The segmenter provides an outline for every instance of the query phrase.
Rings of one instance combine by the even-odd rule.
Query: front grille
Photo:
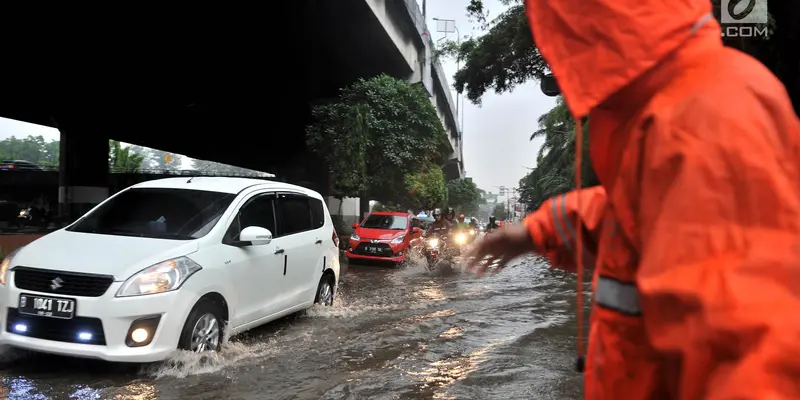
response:
[[[361,243],[354,249],[356,254],[372,256],[377,256],[390,257],[394,255],[393,251],[389,245],[384,243]],[[379,249],[374,253],[366,251],[366,247],[375,247]]]
[[[81,317],[77,316],[72,319],[62,319],[32,316],[20,314],[16,308],[8,308],[8,313],[6,331],[12,333],[35,338],[62,342],[88,344],[95,345],[106,345],[102,322],[99,318]],[[16,332],[15,327],[21,323],[27,328],[24,333]],[[80,340],[78,335],[81,333],[87,333],[91,334],[91,339]]]
[[[103,295],[108,289],[113,282],[113,277],[106,275],[85,274],[79,273],[49,270],[25,267],[16,267],[14,270],[14,282],[17,288],[39,292],[63,295],[90,297],[98,297]],[[60,287],[53,288],[53,281],[60,277],[59,283]]]

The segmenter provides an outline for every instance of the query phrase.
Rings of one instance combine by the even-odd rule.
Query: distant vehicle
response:
[[[361,224],[353,224],[354,231],[349,240],[346,256],[350,261],[357,260],[382,261],[386,262],[401,263],[406,259],[409,250],[413,247],[422,244],[422,231],[419,226],[419,218],[413,218],[408,213],[396,212],[373,212],[363,220]]]
[[[44,171],[44,169],[40,166],[31,162],[23,160],[14,160],[12,161],[4,161],[0,162],[0,171]]]
[[[340,273],[338,239],[321,194],[295,185],[258,179],[215,177],[175,177],[139,183],[122,191],[95,207],[72,225],[45,236],[9,254],[0,265],[0,301],[3,305],[0,344],[41,352],[119,362],[153,362],[168,358],[177,348],[198,352],[219,349],[225,333],[239,333],[317,304],[332,305]]]

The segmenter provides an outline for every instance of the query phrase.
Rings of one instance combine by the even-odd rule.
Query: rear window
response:
[[[323,227],[325,224],[325,215],[323,207],[324,207],[323,203],[321,200],[314,198],[309,198],[311,210],[312,222],[312,229],[317,229]]]
[[[405,230],[408,226],[408,217],[403,216],[381,215],[371,214],[361,225],[361,227],[366,228],[376,229],[399,230]]]

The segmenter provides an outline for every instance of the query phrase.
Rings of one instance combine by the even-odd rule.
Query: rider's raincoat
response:
[[[800,399],[800,125],[783,86],[759,61],[722,45],[720,25],[712,18],[710,0],[526,0],[526,10],[539,50],[549,63],[575,119],[590,115],[590,158],[603,186],[552,198],[525,220],[538,250],[548,256],[554,265],[570,269],[575,263],[575,215],[583,220],[584,265],[594,266],[594,300],[585,375],[585,398],[596,400],[681,399]],[[575,207],[581,195],[582,210]]]

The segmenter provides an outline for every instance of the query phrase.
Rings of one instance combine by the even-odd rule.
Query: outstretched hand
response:
[[[475,272],[479,277],[489,271],[496,273],[503,269],[510,260],[525,254],[534,251],[533,241],[527,228],[524,224],[513,224],[485,235],[474,243],[465,256],[467,263],[467,270]]]

